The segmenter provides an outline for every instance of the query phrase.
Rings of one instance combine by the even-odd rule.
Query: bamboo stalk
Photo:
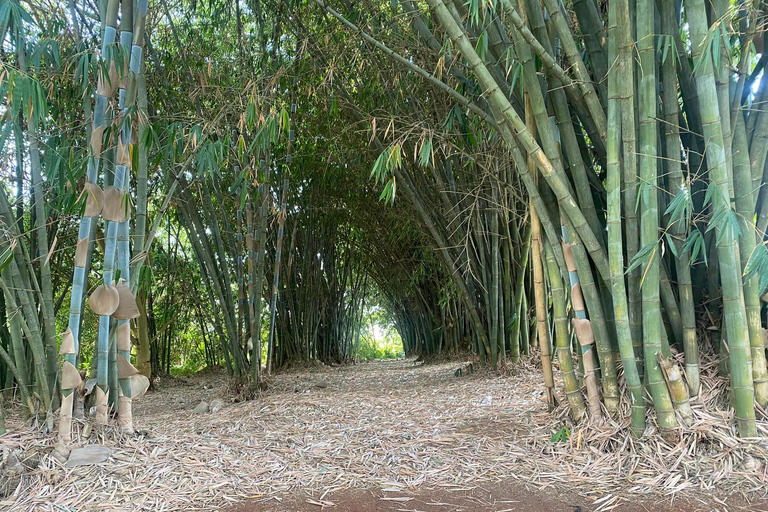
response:
[[[658,132],[656,123],[657,109],[654,32],[655,4],[652,0],[640,0],[637,6],[637,32],[640,60],[640,72],[638,85],[640,174],[641,191],[640,247],[645,250],[652,248],[642,263],[642,293],[643,345],[647,378],[657,416],[659,427],[668,434],[676,428],[677,423],[668,391],[656,355],[661,352],[662,321],[660,301],[658,204],[657,141]]]
[[[750,258],[758,243],[754,222],[754,206],[751,170],[747,152],[745,125],[743,117],[739,115],[735,118],[733,166],[735,193],[735,200],[741,232],[739,240],[740,269],[743,275]],[[759,276],[755,275],[743,282],[743,294],[751,357],[752,374],[756,401],[762,408],[768,405],[768,373],[762,329]]]
[[[618,36],[616,32],[618,9],[615,3],[610,6],[608,51],[610,61],[615,64],[608,70],[608,120],[607,157],[608,229],[609,257],[612,277],[611,284],[615,323],[620,353],[627,385],[630,395],[632,431],[638,438],[642,436],[645,429],[645,405],[642,386],[636,362],[631,328],[629,322],[629,312],[624,277],[621,206],[621,162],[620,158],[621,146],[621,100],[619,88],[620,76],[624,74],[624,62],[618,58]]]
[[[137,176],[135,224],[133,235],[133,248],[135,254],[140,255],[144,252],[147,223],[147,217],[148,151],[147,145],[143,143],[149,122],[148,117],[148,99],[144,60],[142,58],[141,71],[137,77],[138,133],[138,150],[139,154]],[[151,353],[149,344],[147,310],[146,304],[147,294],[144,287],[139,290],[139,282],[142,260],[140,262],[132,261],[133,265],[131,269],[131,289],[136,295],[140,316],[137,322],[138,342],[136,361],[136,366],[143,375],[151,379],[152,375],[151,364]]]
[[[717,248],[722,286],[725,322],[729,352],[732,388],[735,401],[736,417],[739,433],[743,437],[752,437],[756,435],[753,380],[749,363],[750,356],[745,307],[742,293],[739,249],[732,228],[725,227],[725,233],[717,227],[718,237]],[[713,66],[710,54],[704,54],[702,63],[696,73],[695,81],[700,100],[700,107],[704,136],[708,140],[707,159],[711,182],[717,192],[713,198],[713,211],[730,208],[729,203],[731,197],[723,136],[721,128]],[[703,0],[685,0],[686,12],[689,23],[694,60],[700,57],[708,30],[705,4]]]
[[[691,396],[697,396],[699,389],[699,355],[696,334],[695,317],[690,266],[690,251],[683,249],[684,239],[688,233],[688,217],[673,222],[670,228],[676,249],[675,266],[677,273],[677,280],[682,326],[682,342],[685,353],[685,374]],[[670,54],[662,63],[663,103],[665,126],[665,135],[669,190],[671,197],[683,193],[690,194],[681,169],[679,110],[677,94],[679,86],[674,55]],[[678,29],[675,21],[674,4],[667,2],[661,2],[661,31],[670,36]]]
[[[74,339],[74,354],[67,354],[64,360],[76,366],[79,349],[81,318],[84,294],[87,283],[86,269],[89,265],[88,259],[92,251],[92,241],[90,236],[92,217],[81,217],[80,222],[76,252],[70,305],[69,326]],[[98,179],[100,158],[102,150],[106,108],[109,100],[103,88],[105,86],[111,87],[111,84],[105,84],[111,79],[100,69],[100,80],[102,87],[98,88],[93,116],[93,126],[90,139],[88,164],[86,177],[87,182],[95,185]],[[115,41],[118,4],[118,0],[109,0],[104,6],[101,19],[103,24],[102,47],[100,62],[104,62],[103,57],[107,55]],[[60,441],[70,439],[70,432],[60,432]],[[60,442],[59,449],[64,451],[68,450],[65,442]],[[63,390],[64,397],[73,392],[70,390]],[[66,414],[72,414],[68,411],[62,411]]]
[[[556,399],[554,389],[554,379],[552,370],[549,333],[547,318],[547,302],[545,294],[543,263],[543,246],[541,238],[541,227],[535,207],[529,198],[531,234],[531,254],[533,273],[534,302],[536,311],[537,331],[541,355],[542,369],[544,375],[545,391],[548,406],[550,411],[556,407]],[[532,111],[532,107],[530,99],[530,93],[525,94],[526,125],[533,135],[537,132],[537,126]],[[529,169],[536,182],[535,163],[530,157],[528,161]]]
[[[617,21],[618,59],[621,64],[623,79],[619,81],[619,92],[621,104],[621,127],[623,150],[623,185],[624,192],[623,205],[627,261],[632,261],[639,249],[639,226],[636,207],[638,170],[637,165],[636,119],[635,99],[634,42],[631,31],[632,24],[635,20],[631,17],[628,0],[615,0],[618,4]],[[627,282],[628,296],[629,326],[632,332],[633,346],[639,374],[644,374],[642,316],[642,299],[640,285],[640,268],[629,271]]]
[[[515,281],[515,289],[513,305],[516,310],[515,319],[511,329],[510,340],[510,357],[513,363],[520,363],[520,351],[521,343],[520,339],[521,323],[525,321],[522,316],[524,311],[522,306],[524,291],[525,276],[529,258],[532,235],[532,229],[530,221],[525,224],[523,239],[523,245],[520,252],[521,257],[517,259],[518,269]]]
[[[566,311],[566,299],[560,269],[554,258],[552,249],[549,242],[545,240],[545,251],[551,294],[553,317],[555,328],[555,340],[556,352],[565,391],[572,417],[578,422],[586,413],[586,407],[573,366],[573,361],[568,328],[568,321]]]

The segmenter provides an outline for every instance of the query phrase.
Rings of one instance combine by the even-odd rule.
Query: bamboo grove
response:
[[[181,365],[222,366],[249,398],[268,385],[271,373],[291,364],[317,360],[336,364],[357,360],[370,311],[380,311],[399,333],[405,354],[425,358],[467,353],[492,370],[532,357],[541,363],[546,400],[551,409],[564,400],[574,421],[626,420],[635,436],[643,436],[649,423],[671,438],[692,419],[690,405],[702,387],[700,363],[717,357],[721,376],[729,380],[738,434],[756,436],[755,418],[768,404],[765,297],[768,286],[766,159],[765,5],[761,1],[543,0],[346,2],[342,0],[270,0],[42,2],[0,1],[3,168],[0,172],[0,379],[5,400],[46,431],[57,431],[62,455],[94,426],[133,433],[132,400],[142,395],[154,379]]]

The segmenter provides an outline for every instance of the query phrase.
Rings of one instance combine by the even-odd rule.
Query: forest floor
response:
[[[642,443],[631,439],[624,424],[569,428],[570,438],[554,443],[551,436],[568,424],[564,409],[548,413],[539,373],[522,365],[513,371],[471,373],[462,360],[424,365],[411,360],[390,360],[332,368],[320,365],[283,372],[271,378],[269,389],[254,400],[235,403],[236,395],[223,371],[212,371],[186,378],[169,378],[133,406],[138,436],[125,439],[107,431],[90,439],[111,447],[110,460],[98,465],[67,468],[50,456],[54,436],[42,437],[11,423],[12,432],[0,438],[0,445],[11,449],[37,447],[37,458],[10,495],[0,499],[0,509],[27,511],[215,511],[244,512],[271,511],[468,511],[585,512],[615,510],[634,512],[657,510],[702,511],[766,510],[768,438],[744,443],[707,420],[711,417],[723,424],[720,414],[694,405],[697,421],[680,443],[669,445],[650,429]],[[223,409],[207,414],[191,413],[199,401],[223,400]]]

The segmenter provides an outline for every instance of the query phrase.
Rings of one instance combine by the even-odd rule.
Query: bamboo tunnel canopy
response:
[[[659,431],[672,437],[689,420],[701,388],[701,361],[716,360],[732,392],[735,425],[743,437],[757,436],[756,415],[768,406],[768,375],[764,340],[768,278],[766,173],[768,112],[758,106],[766,101],[765,6],[761,2],[616,0],[553,0],[345,2],[280,2],[280,8],[193,2],[148,15],[145,1],[83,6],[82,16],[35,12],[23,23],[4,23],[8,62],[0,89],[11,115],[3,116],[2,156],[11,164],[0,170],[1,379],[23,389],[25,404],[39,399],[50,412],[58,407],[57,370],[66,358],[68,384],[77,384],[72,368],[98,380],[99,418],[106,421],[107,403],[119,410],[119,391],[133,375],[119,374],[118,355],[147,378],[219,365],[253,391],[275,369],[306,361],[343,362],[356,359],[373,311],[396,332],[407,356],[430,358],[466,352],[482,366],[516,365],[529,356],[540,362],[549,407],[566,400],[574,420],[629,416],[633,433],[642,435],[652,406]]]

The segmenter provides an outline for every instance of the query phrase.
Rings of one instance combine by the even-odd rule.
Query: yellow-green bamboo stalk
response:
[[[599,273],[604,280],[609,280],[609,267],[605,250],[591,230],[570,191],[568,185],[562,178],[537,142],[498,85],[475,50],[461,26],[454,19],[443,0],[427,0],[433,10],[438,22],[445,28],[451,40],[455,43],[474,72],[487,97],[499,114],[498,123],[505,141],[512,149],[518,145],[532,156],[539,170],[557,197],[560,204],[571,220],[583,243],[592,258]],[[508,129],[501,129],[502,124]],[[533,194],[529,187],[529,194]],[[532,185],[526,184],[526,188]]]
[[[741,437],[754,437],[757,433],[755,420],[753,379],[750,364],[749,339],[741,281],[740,253],[733,227],[725,223],[717,227],[717,249],[722,287],[724,316],[729,353],[732,390],[734,399],[738,429]],[[716,187],[712,198],[713,210],[716,214],[724,209],[730,209],[731,194],[719,108],[711,55],[707,51],[706,41],[709,28],[704,0],[686,0],[685,4],[691,39],[694,61],[701,59],[695,75],[695,82],[700,101],[699,105],[705,139],[707,143],[707,163],[709,170],[711,186]]]
[[[648,385],[652,395],[658,423],[662,430],[671,431],[677,427],[673,406],[656,356],[661,352],[661,331],[663,327],[660,307],[659,252],[658,198],[657,147],[657,91],[654,32],[655,4],[654,0],[640,0],[637,5],[637,34],[640,60],[638,85],[640,170],[641,187],[639,204],[641,209],[640,245],[643,251],[649,251],[642,264],[643,278],[641,291],[643,304],[643,346]]]
[[[631,26],[634,21],[630,14],[628,0],[613,0],[618,6],[617,18],[618,57],[622,67],[622,78],[619,83],[622,143],[623,149],[623,178],[624,201],[623,206],[627,261],[632,261],[639,249],[639,235],[636,205],[637,195],[637,153],[635,103],[634,41],[631,32]],[[642,318],[642,300],[640,286],[640,268],[629,271],[627,280],[628,296],[629,326],[632,332],[633,345],[639,374],[644,374]]]
[[[757,246],[758,240],[754,222],[755,200],[752,188],[751,169],[747,147],[745,125],[743,116],[737,114],[735,121],[733,144],[733,167],[736,206],[741,232],[739,240],[740,249],[739,254],[742,274],[746,269],[750,257]],[[755,401],[763,407],[768,406],[768,374],[762,330],[759,276],[755,275],[743,282],[743,293],[748,334],[751,354],[752,374],[755,393]]]
[[[683,243],[688,231],[688,218],[673,219],[670,230],[676,249],[675,266],[677,273],[677,279],[682,327],[682,341],[685,353],[685,372],[691,396],[697,396],[699,388],[699,356],[696,332],[690,265],[690,251],[683,249]],[[686,184],[681,167],[678,90],[679,86],[673,48],[662,63],[663,101],[665,138],[667,157],[665,161],[668,171],[669,192],[673,195],[690,193]],[[673,2],[661,2],[661,27],[664,34],[671,36],[677,28]]]
[[[614,2],[610,7],[608,52],[610,61],[615,64],[608,70],[608,131],[606,144],[607,152],[607,204],[608,252],[612,278],[611,284],[615,323],[619,348],[628,389],[630,394],[632,431],[637,437],[641,437],[645,428],[645,406],[641,381],[636,362],[631,329],[629,323],[628,305],[624,277],[624,264],[622,234],[621,201],[621,127],[619,85],[620,77],[624,72],[623,61],[618,59],[618,37],[616,33],[617,7]]]

